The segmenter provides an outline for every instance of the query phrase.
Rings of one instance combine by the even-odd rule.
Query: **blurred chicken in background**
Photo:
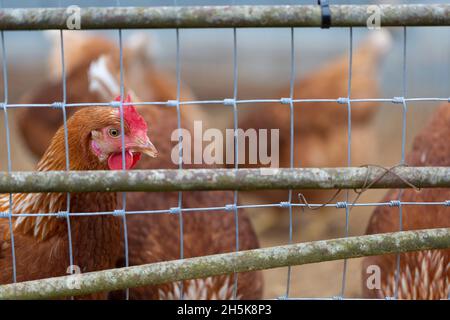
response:
[[[81,103],[94,102],[104,102],[106,97],[102,97],[98,92],[89,87],[89,77],[86,71],[92,62],[103,55],[111,55],[110,61],[119,70],[119,54],[118,45],[113,41],[103,36],[82,31],[64,31],[65,72],[67,80],[70,76],[70,83],[67,87],[67,95],[71,97],[73,102]],[[125,39],[123,52],[124,80],[143,101],[160,102],[166,102],[170,100],[176,100],[176,93],[177,83],[175,77],[158,69],[153,63],[152,40],[146,33],[135,33]],[[21,108],[17,111],[17,120],[20,132],[26,144],[38,159],[46,149],[53,134],[62,123],[61,111],[50,108]],[[50,96],[55,96],[56,101],[62,101],[63,92],[61,88],[62,76],[60,44],[60,32],[51,30],[46,33],[53,44],[48,61],[49,81],[27,93],[22,99],[22,103],[47,103],[51,101]],[[188,126],[195,120],[202,119],[202,113],[194,106],[181,109],[185,120],[183,125]],[[180,87],[180,94],[181,100],[195,100],[194,95],[183,82]],[[67,108],[68,115],[74,112],[76,108]]]
[[[294,104],[294,167],[334,167],[347,166],[348,151],[347,147],[348,135],[348,120],[347,103],[339,104],[335,102],[303,102]],[[381,31],[372,31],[362,43],[353,51],[351,93],[351,99],[380,97],[379,83],[381,60],[391,47],[392,41],[390,33],[385,30]],[[349,58],[348,53],[331,61],[297,81],[294,88],[294,99],[331,99],[346,98],[348,93]],[[279,129],[279,145],[280,167],[290,167],[290,115],[289,104],[260,104],[254,106],[239,122],[239,127],[245,129]],[[351,162],[353,166],[362,165],[376,158],[376,130],[373,123],[379,104],[375,102],[353,102],[351,106],[352,131],[351,146]],[[276,203],[287,200],[287,191],[281,191],[271,190],[257,193],[248,193],[251,202],[260,196],[267,203]],[[323,203],[329,200],[335,191],[313,190],[300,191],[306,198],[309,203]],[[285,85],[286,89],[279,93],[278,97],[290,97],[289,85]],[[247,161],[249,149],[246,145]],[[239,167],[252,167],[244,164]]]

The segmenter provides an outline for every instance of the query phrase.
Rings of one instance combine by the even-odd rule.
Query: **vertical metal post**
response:
[[[65,64],[64,43],[63,30],[60,30],[60,47],[61,65],[62,87],[63,91],[62,94],[63,98],[62,100],[61,107],[63,118],[64,135],[65,157],[66,171],[70,171],[70,161],[69,150],[68,135],[66,105],[67,100],[66,77]],[[63,215],[65,216],[66,220],[68,235],[68,240],[69,258],[70,268],[69,270],[71,275],[75,272],[74,267],[73,248],[70,216],[71,198],[70,193],[67,193],[66,198],[66,211]],[[72,301],[75,298],[71,297]]]
[[[350,97],[351,99],[351,94],[353,59],[353,30],[351,26],[349,29],[349,58],[348,81],[347,104],[347,115],[348,117],[347,122],[348,126],[347,137],[347,166],[351,168],[351,154],[352,150],[351,147],[352,129],[351,108],[351,104]],[[349,237],[349,220],[350,208],[348,204],[349,202],[350,194],[349,190],[346,191],[345,220],[345,237]],[[347,259],[344,259],[341,289],[340,298],[344,298],[345,293],[346,279],[348,264]]]
[[[290,118],[290,168],[294,168],[294,107],[293,103],[294,95],[294,88],[296,75],[295,74],[295,49],[294,28],[290,28],[290,94],[289,98]],[[291,188],[288,192],[288,198],[289,220],[289,244],[292,244],[293,240],[293,221],[292,198],[293,191]],[[289,298],[291,277],[291,266],[289,266],[287,272],[287,276],[286,293],[285,295],[286,299]]]
[[[8,69],[5,41],[4,32],[2,29],[1,33],[2,55],[3,78],[4,84],[4,99],[3,106],[5,126],[6,133],[7,155],[8,172],[11,173],[12,169],[11,152],[10,134],[8,114],[7,110],[8,98]],[[11,236],[11,247],[13,279],[14,284],[17,280],[16,258],[15,253],[15,245],[12,218],[13,202],[13,198],[12,193],[9,193],[9,200],[8,217],[9,229]]]
[[[122,29],[118,29],[119,52],[120,66],[120,124],[122,151],[122,170],[126,170],[125,146],[124,127],[124,114],[123,105],[125,96],[124,87],[124,76],[123,53]],[[129,260],[128,237],[128,232],[126,214],[126,192],[121,192],[122,200],[122,208],[123,209],[119,210],[122,216],[124,232],[124,247],[125,263],[125,267],[129,267]],[[127,288],[125,292],[125,299],[128,300],[129,298],[129,288]]]
[[[181,90],[181,76],[180,43],[180,32],[178,28],[176,30],[176,79],[177,83],[176,94],[177,125],[179,135],[179,170],[183,170],[183,140],[181,126],[181,112],[180,108]],[[184,225],[182,207],[183,195],[182,191],[178,191],[178,209],[180,232],[180,259],[184,259]],[[184,300],[184,283],[182,280],[180,283],[180,300]]]
[[[403,54],[402,77],[402,129],[401,152],[401,164],[405,164],[406,145],[406,141],[407,111],[408,111],[406,99],[407,93],[407,29],[405,26],[403,29]],[[396,270],[395,275],[394,298],[398,300],[398,294],[400,274],[400,265],[401,255],[397,253],[396,258]],[[400,189],[398,198],[399,212],[399,231],[403,231],[403,210],[401,202],[402,197],[404,190]]]
[[[237,40],[237,32],[236,28],[233,28],[233,112],[234,134],[234,153],[235,169],[237,170],[239,167],[239,150],[238,127],[238,110],[237,106],[238,82]],[[238,192],[236,189],[234,192],[234,203],[233,203],[235,223],[235,251],[238,252],[239,250],[239,228],[238,201]],[[233,298],[235,300],[237,299],[238,279],[238,273],[234,273]]]

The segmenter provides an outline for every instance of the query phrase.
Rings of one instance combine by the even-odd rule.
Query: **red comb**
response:
[[[123,106],[123,109],[124,119],[127,123],[131,131],[147,131],[147,124],[146,122],[141,115],[137,112],[136,108],[132,105],[126,105],[128,106]],[[126,98],[122,101],[125,103],[132,103],[131,98],[129,94],[127,94]],[[117,96],[114,100],[117,101],[121,101],[121,96]]]
[[[123,102],[128,103],[132,102],[131,101],[131,99],[130,94],[127,94],[127,95]],[[116,101],[121,101],[121,96],[120,95],[118,96],[113,100]]]

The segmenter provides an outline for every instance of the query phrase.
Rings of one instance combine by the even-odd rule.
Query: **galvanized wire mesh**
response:
[[[289,165],[291,169],[295,168],[294,159],[294,131],[295,105],[307,102],[323,102],[338,103],[347,107],[347,165],[350,169],[352,165],[351,153],[352,141],[352,102],[387,102],[402,106],[401,143],[401,157],[398,164],[405,164],[406,144],[406,122],[409,102],[423,102],[450,101],[450,97],[408,97],[407,89],[407,26],[403,30],[402,86],[398,97],[388,98],[375,98],[371,97],[352,99],[353,26],[348,28],[348,57],[349,61],[348,78],[348,89],[347,96],[333,99],[294,99],[294,86],[296,78],[294,27],[289,28],[290,38],[290,70],[289,97],[281,97],[274,99],[239,99],[238,90],[238,41],[239,29],[235,28],[231,30],[233,37],[233,95],[230,99],[191,101],[180,101],[181,79],[180,41],[182,35],[181,29],[176,28],[176,100],[164,101],[124,102],[124,75],[122,33],[122,29],[118,29],[118,39],[120,54],[120,103],[66,103],[66,79],[64,55],[64,31],[60,30],[60,43],[63,91],[61,101],[48,104],[10,104],[8,98],[8,75],[7,48],[5,42],[3,29],[1,33],[2,59],[4,86],[4,97],[2,107],[5,117],[6,141],[8,160],[8,173],[12,173],[11,162],[10,132],[8,121],[8,109],[13,108],[23,108],[56,107],[62,110],[64,124],[66,171],[70,171],[66,108],[90,106],[119,106],[121,121],[121,131],[124,132],[123,107],[131,104],[149,106],[166,106],[170,108],[176,107],[178,129],[182,129],[181,116],[181,107],[191,105],[218,105],[231,106],[233,113],[234,141],[234,160],[236,173],[239,168],[239,150],[237,132],[239,127],[238,110],[240,105],[251,104],[278,103],[288,105],[290,112],[290,134],[290,148]],[[15,213],[11,211],[12,205],[12,193],[10,193],[10,211],[4,216],[9,219],[12,247],[13,277],[12,282],[16,283],[16,264],[14,250],[14,236],[11,219],[23,216],[64,216],[67,221],[69,250],[68,265],[73,266],[73,252],[72,247],[70,217],[74,215],[117,215],[123,218],[124,233],[125,267],[129,266],[129,257],[127,226],[126,215],[135,214],[175,214],[179,216],[180,236],[180,259],[184,259],[184,231],[183,214],[189,212],[226,210],[234,214],[236,246],[234,251],[239,252],[239,227],[238,223],[239,209],[246,208],[261,208],[280,207],[288,209],[289,219],[288,240],[289,244],[293,244],[293,208],[320,207],[334,207],[338,209],[345,209],[345,238],[349,235],[351,208],[359,206],[385,206],[398,207],[398,211],[401,231],[403,213],[401,208],[406,205],[424,205],[449,206],[449,200],[422,202],[402,202],[402,191],[397,199],[389,202],[365,203],[350,202],[350,191],[346,191],[346,200],[333,203],[294,203],[293,190],[289,189],[287,193],[287,201],[280,203],[270,203],[254,205],[239,205],[239,190],[234,190],[234,202],[217,207],[191,208],[182,208],[183,192],[179,190],[177,207],[158,210],[132,211],[127,210],[126,197],[126,192],[122,192],[122,207],[112,212],[80,213],[70,212],[70,193],[67,193],[67,211],[58,213]],[[334,298],[343,299],[345,295],[347,272],[347,259],[343,263],[341,289]],[[291,276],[292,270],[288,265],[286,288],[283,299],[290,299]],[[400,256],[398,253],[397,262],[396,284],[394,298],[398,297],[400,262]],[[179,171],[183,172],[183,144],[179,142]],[[237,298],[238,273],[234,273],[233,297]],[[125,171],[125,148],[122,147],[122,164]],[[183,283],[180,281],[180,292],[183,293]],[[123,134],[121,146],[125,145]],[[182,141],[181,130],[178,141]],[[127,289],[126,299],[130,294]]]

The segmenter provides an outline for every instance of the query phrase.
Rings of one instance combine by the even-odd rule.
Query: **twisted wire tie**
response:
[[[342,202],[337,202],[336,204],[336,208],[338,208],[343,209],[348,207],[348,203],[344,201]]]
[[[113,216],[124,216],[125,214],[125,210],[121,209],[118,209],[113,211]]]
[[[337,99],[337,103],[340,104],[348,104],[349,100],[350,99],[343,97],[341,97]]]
[[[281,208],[287,208],[291,207],[291,203],[287,201],[283,202],[279,202],[281,203],[279,204]]]
[[[53,102],[51,106],[54,109],[60,109],[64,108],[64,103],[62,102]]]
[[[225,205],[225,210],[228,211],[232,211],[236,209],[236,205],[234,204],[229,204]]]
[[[167,106],[170,107],[177,107],[179,105],[179,101],[177,100],[168,100],[166,103]]]
[[[389,206],[392,207],[400,207],[401,203],[399,200],[392,200],[389,202]]]
[[[393,103],[396,104],[403,104],[405,102],[405,98],[403,97],[394,97],[392,100]]]
[[[281,98],[280,101],[282,104],[290,104],[292,103],[292,99],[290,98]]]
[[[11,213],[9,212],[0,212],[0,218],[7,218],[11,216]]]
[[[115,108],[120,108],[121,102],[119,101],[112,101],[111,100],[110,105]]]
[[[69,216],[69,213],[66,211],[60,211],[56,214],[57,218],[65,218]]]
[[[227,98],[229,99],[224,99],[223,102],[224,105],[227,106],[233,106],[236,102],[236,100],[231,98]]]
[[[173,207],[169,209],[169,213],[172,214],[180,214],[181,212],[181,208],[179,207]]]

